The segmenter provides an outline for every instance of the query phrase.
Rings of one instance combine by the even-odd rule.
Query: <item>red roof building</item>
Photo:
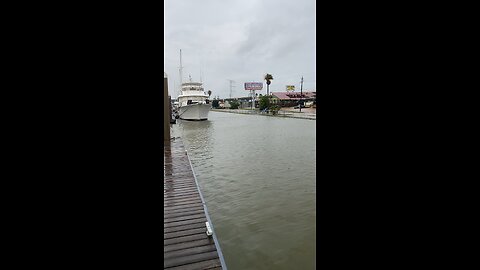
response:
[[[274,98],[273,102],[278,104],[283,107],[287,107],[294,106],[298,104],[300,100],[305,101],[315,101],[316,99],[316,92],[302,92],[302,94],[299,93],[301,92],[272,92],[272,95]]]

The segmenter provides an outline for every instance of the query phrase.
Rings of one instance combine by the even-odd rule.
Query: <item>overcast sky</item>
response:
[[[203,81],[205,90],[212,90],[212,97],[229,98],[230,86],[229,80],[234,80],[233,97],[248,96],[248,91],[244,90],[244,82],[263,82],[263,78],[266,73],[272,74],[274,79],[270,87],[270,92],[284,92],[286,85],[295,85],[296,91],[300,92],[300,80],[304,77],[303,91],[316,91],[316,27],[315,0],[164,0],[165,19],[164,30],[164,69],[169,79],[169,92],[174,98],[178,96],[179,82],[179,50],[182,49],[183,79],[185,83],[191,74],[193,81]],[[256,93],[266,94],[266,84],[263,90]]]

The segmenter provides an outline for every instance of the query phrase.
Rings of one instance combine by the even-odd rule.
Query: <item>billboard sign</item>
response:
[[[245,90],[253,91],[251,90],[262,90],[263,88],[263,82],[247,82],[244,84]]]
[[[295,86],[293,85],[286,85],[286,90],[289,91],[294,91],[295,90]]]

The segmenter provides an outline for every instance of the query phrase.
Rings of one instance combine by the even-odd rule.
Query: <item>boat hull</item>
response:
[[[211,108],[210,104],[191,104],[193,105],[188,105],[180,107],[179,108],[179,118],[185,120],[193,120],[200,121],[207,120],[208,118],[208,114]]]

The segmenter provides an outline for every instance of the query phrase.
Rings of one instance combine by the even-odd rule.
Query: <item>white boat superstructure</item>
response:
[[[194,82],[190,81],[182,84],[181,92],[178,98],[178,115],[180,119],[189,120],[207,120],[211,105],[209,101],[209,95],[205,93],[202,83]]]

